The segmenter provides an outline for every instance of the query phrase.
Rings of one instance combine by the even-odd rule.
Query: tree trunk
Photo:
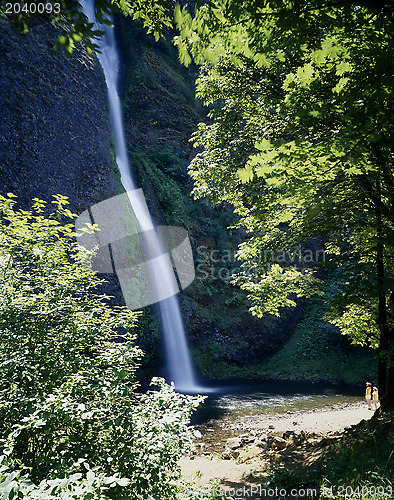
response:
[[[383,247],[382,243],[378,241],[377,257],[376,261],[377,267],[377,278],[379,290],[378,305],[378,316],[377,321],[380,333],[378,363],[378,386],[382,410],[386,411],[388,408],[388,403],[386,395],[388,388],[387,358],[390,338],[390,333],[387,316],[386,296],[382,288],[384,276]]]
[[[376,260],[377,276],[378,298],[378,316],[377,321],[380,333],[378,363],[378,387],[381,406],[382,411],[386,411],[393,408],[394,402],[392,397],[393,385],[393,368],[388,374],[389,356],[390,332],[387,311],[386,296],[384,286],[384,279],[385,275],[384,266],[384,247],[382,239],[382,221],[381,214],[378,207],[376,207],[377,229],[377,245]],[[377,182],[377,191],[379,199],[381,194],[379,179]]]
[[[394,410],[394,353],[392,350],[390,357],[388,361],[388,367],[386,381],[386,387],[387,409]],[[389,299],[389,303],[391,312],[391,317],[394,318],[394,292],[392,292]],[[390,332],[389,344],[389,348],[393,349],[392,348],[391,341],[394,334],[394,328]]]

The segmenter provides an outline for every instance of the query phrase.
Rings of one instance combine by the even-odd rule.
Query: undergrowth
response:
[[[306,500],[314,498],[360,500],[387,500],[394,497],[394,485],[392,481],[394,476],[394,413],[377,414],[368,421],[364,420],[349,430],[339,439],[330,445],[327,451],[312,465],[304,466],[304,469],[293,470],[279,463],[274,463],[260,486],[266,491],[276,489],[281,491],[302,493],[294,497]]]

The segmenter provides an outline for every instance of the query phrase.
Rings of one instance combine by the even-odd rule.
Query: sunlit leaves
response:
[[[251,166],[248,166],[244,169],[239,169],[237,172],[238,175],[242,182],[245,183],[249,182],[253,177],[254,175],[253,170]]]
[[[394,232],[393,126],[388,126],[394,102],[390,86],[381,85],[393,72],[394,49],[392,13],[380,11],[373,16],[364,5],[356,9],[340,4],[322,6],[312,1],[302,6],[298,3],[274,2],[253,12],[250,4],[237,4],[237,19],[235,19],[235,2],[229,0],[223,7],[224,17],[210,13],[208,6],[194,18],[194,28],[198,36],[188,48],[197,62],[204,58],[205,50],[212,46],[213,38],[206,29],[210,20],[215,28],[214,35],[220,56],[214,66],[207,63],[202,70],[198,85],[201,98],[213,107],[209,124],[200,127],[193,139],[201,149],[189,168],[195,183],[195,192],[217,203],[224,201],[232,204],[240,218],[239,223],[249,234],[239,254],[243,260],[266,248],[285,249],[303,244],[309,238],[324,238],[330,263],[347,261],[349,277],[358,273],[363,279],[355,280],[352,291],[376,298],[376,282],[363,278],[369,273],[374,276],[377,209],[383,218],[387,273],[392,273],[391,251]],[[246,273],[235,280],[248,291],[254,314],[277,314],[280,307],[295,305],[289,290],[309,293],[296,283],[299,276],[289,271],[289,262],[281,262],[283,272],[249,262],[249,266],[256,274],[252,277]],[[377,178],[382,175],[379,186],[381,192],[377,196]],[[393,290],[386,279],[386,292]],[[336,311],[339,318],[343,311],[343,305]],[[300,22],[294,25],[295,11]],[[248,51],[242,54],[242,47],[247,44]]]
[[[272,150],[273,148],[273,144],[268,140],[264,138],[262,140],[258,141],[255,145],[256,149],[260,150],[261,151],[265,151]]]
[[[288,307],[292,307],[296,305],[295,298],[303,296],[309,297],[318,292],[316,285],[320,282],[309,271],[302,272],[292,267],[285,269],[277,264],[273,264],[261,279],[250,280],[250,276],[240,274],[234,281],[241,289],[245,290],[256,305],[251,308],[251,312],[258,317],[262,317],[267,313],[276,316],[280,316],[280,308]]]
[[[64,29],[66,33],[60,35],[55,45],[55,51],[64,50],[68,55],[72,54],[76,44],[84,40],[86,48],[90,54],[98,49],[97,41],[103,34],[102,30],[96,30],[84,14],[78,1],[74,0],[52,0],[39,5],[45,6],[45,13],[51,14],[52,23]],[[95,0],[95,12],[97,21],[102,24],[111,24],[107,16],[119,12],[134,19],[141,19],[148,33],[152,33],[156,40],[161,37],[165,28],[171,28],[173,24],[173,18],[174,0],[153,0],[149,1],[141,0]],[[30,28],[31,19],[37,15],[37,2],[33,0],[24,0],[25,9],[18,9],[17,14],[15,9],[6,9],[1,5],[0,14],[10,20],[19,31],[26,33]],[[15,4],[22,5],[18,2],[10,2],[11,5]],[[6,10],[14,12],[6,15]]]
[[[297,69],[296,77],[298,81],[298,84],[302,87],[306,86],[312,82],[314,75],[314,70],[313,66],[309,63],[307,63],[307,64]]]
[[[346,306],[342,314],[333,315],[333,314],[327,314],[326,319],[339,328],[342,334],[348,336],[353,344],[369,346],[376,349],[379,345],[379,338],[380,336],[378,326],[376,321],[377,313],[377,304],[373,302],[368,303],[365,301],[361,303],[350,304]]]
[[[68,218],[74,219],[75,215],[67,208],[68,199],[61,195],[55,195],[52,203],[57,211],[47,216],[47,204],[38,198],[34,198],[32,210],[16,210],[16,196],[0,197],[0,428],[1,450],[6,457],[0,457],[0,493],[11,499],[14,490],[27,498],[53,499],[58,498],[109,498],[106,494],[119,493],[119,487],[128,488],[120,494],[126,498],[149,498],[174,499],[178,490],[179,460],[190,448],[194,437],[189,418],[203,398],[178,394],[161,379],[154,380],[156,390],[137,395],[135,372],[142,354],[131,332],[138,314],[120,306],[109,306],[110,297],[99,293],[103,282],[84,264],[89,255],[81,256],[75,238],[73,225],[66,223]],[[91,225],[83,229],[92,233],[96,228]]]

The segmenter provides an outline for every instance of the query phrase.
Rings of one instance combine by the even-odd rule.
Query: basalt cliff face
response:
[[[19,197],[19,206],[28,207],[33,196],[50,202],[53,195],[58,193],[69,197],[71,209],[78,214],[92,204],[116,194],[120,187],[114,176],[110,152],[110,141],[111,137],[105,80],[97,59],[89,56],[83,48],[78,47],[71,57],[63,53],[54,53],[53,46],[59,33],[46,18],[37,18],[31,25],[28,34],[16,33],[7,21],[0,19],[0,194],[11,192]]]

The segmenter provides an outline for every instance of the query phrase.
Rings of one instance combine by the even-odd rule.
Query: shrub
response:
[[[156,389],[144,394],[136,393],[135,371],[142,353],[134,344],[134,338],[130,331],[138,315],[122,307],[110,308],[106,297],[95,292],[101,282],[85,264],[88,255],[81,254],[74,239],[73,224],[62,224],[61,219],[74,217],[65,207],[68,200],[58,194],[54,199],[58,211],[44,218],[45,203],[35,199],[32,212],[15,210],[15,199],[11,196],[0,198],[0,431],[0,442],[4,456],[0,473],[0,498],[99,498],[133,498],[137,499],[172,498],[177,493],[180,474],[177,461],[192,445],[193,431],[189,426],[190,415],[203,398],[178,394],[161,379],[154,379]],[[96,230],[92,225],[87,231]]]

